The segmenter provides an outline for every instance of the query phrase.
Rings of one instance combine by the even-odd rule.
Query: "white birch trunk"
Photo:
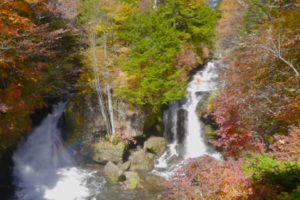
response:
[[[115,135],[114,119],[113,114],[112,97],[111,99],[110,85],[108,81],[107,84],[107,91],[108,101],[109,107],[109,111],[111,126],[111,130],[113,135]]]
[[[104,98],[103,100],[101,85],[98,73],[96,72],[98,71],[97,69],[98,67],[97,60],[95,52],[95,39],[93,34],[90,38],[92,54],[92,63],[93,61],[92,67],[92,71],[94,76],[95,82],[95,88],[97,93],[98,101],[101,112],[102,115],[106,126],[107,132],[109,134],[111,134],[111,129],[109,121],[106,114],[105,109]]]

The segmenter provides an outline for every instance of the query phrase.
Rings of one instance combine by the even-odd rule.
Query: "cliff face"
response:
[[[75,94],[68,103],[64,111],[64,115],[66,124],[65,137],[67,143],[71,144],[77,141],[81,140],[89,144],[94,142],[94,140],[100,136],[104,136],[106,129],[103,118],[101,114],[99,105],[95,94],[89,93],[91,94]],[[148,112],[146,109],[141,109],[133,108],[136,110],[129,110],[126,102],[118,101],[114,101],[114,118],[117,132],[122,127],[126,126],[126,130],[130,131],[131,136],[134,137],[139,136],[143,134],[143,129],[144,125]]]

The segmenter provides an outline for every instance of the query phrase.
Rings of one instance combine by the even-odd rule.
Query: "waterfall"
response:
[[[187,94],[188,99],[187,103],[183,106],[188,112],[188,122],[187,127],[188,131],[185,140],[185,158],[193,158],[203,156],[204,154],[208,154],[207,149],[202,136],[201,135],[201,125],[198,117],[196,113],[196,109],[198,104],[206,93],[212,91],[216,89],[216,83],[215,81],[218,76],[216,67],[213,62],[208,62],[203,71],[200,71],[195,74],[192,79],[189,83],[187,88],[188,96]]]
[[[218,76],[216,65],[212,62],[208,62],[204,68],[191,77],[191,81],[187,84],[187,95],[180,100],[170,102],[169,109],[164,112],[165,131],[164,136],[168,142],[168,147],[166,152],[159,158],[154,170],[153,173],[167,178],[172,172],[188,159],[193,158],[200,157],[206,154],[210,155],[216,158],[220,158],[220,154],[216,153],[209,153],[207,147],[204,142],[201,131],[201,124],[196,113],[197,106],[204,96],[206,94],[216,89],[216,79]],[[184,160],[176,165],[169,166],[169,162],[176,157],[182,157]]]
[[[41,125],[30,132],[23,142],[21,142],[13,156],[14,166],[13,172],[14,176],[14,181],[17,188],[15,196],[16,200],[81,200],[96,196],[99,192],[100,187],[105,183],[105,179],[95,180],[92,175],[96,172],[81,169],[76,167],[72,157],[63,145],[59,123],[66,103],[61,102],[54,107],[52,114],[49,114],[43,121]]]

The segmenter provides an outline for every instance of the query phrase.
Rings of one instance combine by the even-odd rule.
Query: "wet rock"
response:
[[[140,178],[137,172],[133,172],[131,171],[129,172],[125,172],[124,174],[126,178],[126,181],[124,182],[126,186],[126,188],[131,190],[135,189],[138,185],[140,181]]]
[[[129,158],[130,164],[131,162],[130,170],[134,170],[151,171],[154,167],[153,153],[152,155],[148,153],[144,150],[137,150],[139,151],[135,151]]]
[[[165,131],[164,136],[167,140],[170,143],[174,142],[175,138],[174,139],[174,135],[176,135],[177,119],[177,110],[169,110],[164,112],[167,112],[163,115],[165,115],[164,119],[165,127]]]
[[[128,144],[129,143],[120,141],[117,145],[114,145],[113,143],[106,141],[100,141],[92,145],[91,150],[91,157],[94,161],[102,163],[107,163],[105,162],[111,161],[115,163],[118,163],[122,161],[124,156],[128,151]]]
[[[188,111],[184,109],[179,109],[177,113],[178,117],[177,122],[177,139],[179,143],[183,143],[184,141],[184,139],[187,133],[187,126],[186,122],[187,124]]]
[[[118,167],[118,166],[113,163],[109,161],[106,165],[105,164],[104,171],[105,173],[112,182],[116,182],[121,179],[121,178],[123,174],[123,170]]]

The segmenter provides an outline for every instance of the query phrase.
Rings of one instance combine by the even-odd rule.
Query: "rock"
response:
[[[131,164],[128,160],[127,162],[123,163],[120,167],[123,171],[125,171],[129,170]]]
[[[146,181],[148,184],[155,185],[160,185],[160,181],[161,183],[164,179],[165,181],[165,179],[159,176],[153,175],[149,175],[146,177]]]
[[[184,139],[188,131],[187,129],[187,125],[188,111],[184,109],[179,109],[177,113],[178,117],[177,115],[177,139],[178,143],[183,143],[184,141]]]
[[[105,165],[104,170],[105,173],[112,182],[116,182],[121,178],[123,174],[123,170],[121,169],[116,165],[110,161]]]
[[[176,135],[176,133],[174,129],[174,127],[177,127],[177,121],[175,120],[177,117],[177,110],[170,109],[170,110],[165,111],[164,124],[165,122],[165,135],[164,135],[169,143],[175,142],[176,138],[174,138],[174,135]]]
[[[65,107],[64,112],[64,116],[66,127],[64,138],[68,144],[73,144],[82,141],[89,145],[102,134],[102,135],[106,133],[106,128],[100,109],[97,96],[95,93],[89,93],[79,94],[75,93]],[[131,132],[133,137],[135,137],[143,134],[143,126],[150,109],[147,107],[141,107],[137,106],[128,108],[128,102],[118,100],[118,102],[113,102],[115,106],[115,110],[114,116],[116,121],[122,122],[126,122],[130,127]]]
[[[147,191],[152,194],[158,193],[162,193],[160,191],[164,190],[165,188],[159,184],[165,179],[159,176],[154,175],[150,175],[146,172],[139,171],[138,173],[141,178],[140,185],[140,187],[144,188]]]
[[[135,189],[138,185],[140,181],[140,177],[138,176],[137,172],[133,172],[131,171],[129,172],[125,172],[124,174],[126,178],[126,181],[124,182],[127,188],[131,190]]]
[[[105,162],[111,161],[115,163],[118,163],[122,161],[124,156],[128,151],[128,144],[129,143],[120,141],[117,145],[112,144],[111,142],[105,141],[101,141],[92,145],[91,150],[91,157],[94,161],[102,163],[107,163]]]
[[[129,158],[129,160],[131,163],[130,169],[133,170],[151,171],[154,167],[154,164],[153,155],[150,154],[143,150],[141,150],[134,152]]]
[[[165,138],[161,137],[152,137],[148,139],[144,144],[144,149],[148,151],[149,152],[153,153],[159,157],[165,152],[166,148],[166,142]]]

